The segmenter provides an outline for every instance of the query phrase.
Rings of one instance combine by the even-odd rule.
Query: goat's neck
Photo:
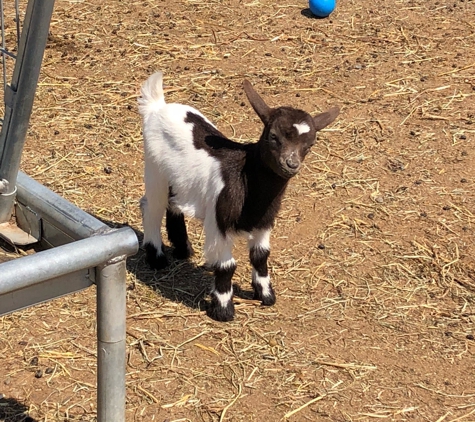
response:
[[[233,228],[238,231],[245,231],[249,232],[255,229],[270,229],[273,225],[276,216],[280,207],[283,194],[284,194],[288,181],[275,174],[272,170],[265,165],[261,157],[258,144],[251,144],[245,155],[245,163],[242,169],[241,178],[243,184],[242,197],[234,196],[234,200],[233,204],[238,206],[235,210],[233,207],[228,208],[227,212],[237,211],[235,215],[230,215],[229,219],[232,223]],[[225,228],[226,224],[222,223]]]
[[[263,161],[260,150],[260,143],[255,144],[256,148],[248,155],[248,163],[252,169],[248,177],[249,189],[258,189],[261,195],[267,198],[267,202],[272,202],[274,199],[280,201],[290,179],[283,178],[277,174]]]

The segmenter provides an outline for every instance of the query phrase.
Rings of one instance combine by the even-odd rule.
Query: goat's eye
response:
[[[270,132],[269,137],[270,142],[271,142],[276,145],[279,146],[281,145],[281,143],[276,134]]]

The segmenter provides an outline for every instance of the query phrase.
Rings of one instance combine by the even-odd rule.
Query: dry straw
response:
[[[262,126],[243,96],[242,79],[247,77],[271,105],[289,104],[316,113],[337,104],[343,108],[337,123],[322,132],[300,175],[291,183],[273,234],[270,269],[278,294],[277,306],[263,309],[252,297],[249,290],[250,269],[245,244],[236,246],[236,321],[224,325],[207,319],[204,308],[212,276],[201,267],[204,236],[200,223],[190,222],[188,231],[197,254],[191,262],[174,262],[168,271],[154,272],[146,267],[142,253],[129,260],[127,340],[127,421],[256,421],[385,420],[470,421],[474,413],[473,371],[475,304],[473,149],[475,115],[474,27],[466,18],[474,14],[472,1],[443,4],[434,0],[374,4],[370,1],[340,2],[337,11],[327,20],[309,19],[302,4],[261,1],[184,1],[176,2],[57,2],[22,165],[25,172],[112,226],[131,225],[141,237],[141,219],[138,202],[143,192],[141,127],[135,104],[140,83],[156,69],[164,70],[167,100],[196,106],[228,136],[243,143],[258,138]],[[3,395],[15,402],[0,401],[0,420],[19,421],[27,412],[38,421],[94,421],[96,389],[95,312],[94,289],[0,318],[0,377]]]

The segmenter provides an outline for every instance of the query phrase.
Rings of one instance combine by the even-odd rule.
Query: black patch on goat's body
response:
[[[264,229],[271,228],[280,207],[281,202],[288,180],[275,173],[262,161],[263,155],[261,151],[262,146],[260,142],[251,144],[242,144],[229,140],[199,115],[188,111],[185,123],[193,123],[193,140],[195,148],[205,150],[211,156],[220,161],[224,186],[218,197],[216,207],[216,216],[218,227],[223,236],[228,230],[249,232],[253,229]]]
[[[223,294],[228,293],[226,292],[232,291],[232,285],[231,280],[236,268],[236,264],[235,263],[222,267],[216,266],[214,269],[214,274],[216,278],[215,281],[215,289],[218,293]]]
[[[247,177],[246,184],[248,194],[242,208],[242,212],[234,227],[237,231],[244,231],[249,232],[254,229],[271,229],[281,205],[282,198],[288,183],[288,179],[283,178],[278,175],[268,168],[261,165],[261,161],[256,159],[258,152],[253,156],[249,157],[247,164],[248,171],[245,172]],[[255,145],[259,148],[259,143]]]

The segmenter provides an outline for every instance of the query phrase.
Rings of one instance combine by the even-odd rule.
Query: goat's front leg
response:
[[[205,253],[207,266],[213,269],[215,278],[213,286],[211,290],[211,303],[207,312],[210,317],[218,321],[231,321],[234,317],[233,291],[232,280],[236,267],[236,262],[232,256],[233,240],[227,236],[226,237],[217,231],[211,230],[206,230]]]
[[[215,278],[214,285],[211,292],[211,303],[207,314],[212,318],[218,321],[231,321],[234,317],[234,312],[233,293],[232,280],[236,267],[234,259],[223,261],[214,266],[214,272]]]
[[[252,265],[252,285],[254,292],[254,299],[262,301],[262,305],[269,306],[274,305],[276,301],[276,297],[269,276],[267,263],[270,252],[270,229],[262,230],[253,230],[251,233],[248,244],[250,253],[250,261]]]

